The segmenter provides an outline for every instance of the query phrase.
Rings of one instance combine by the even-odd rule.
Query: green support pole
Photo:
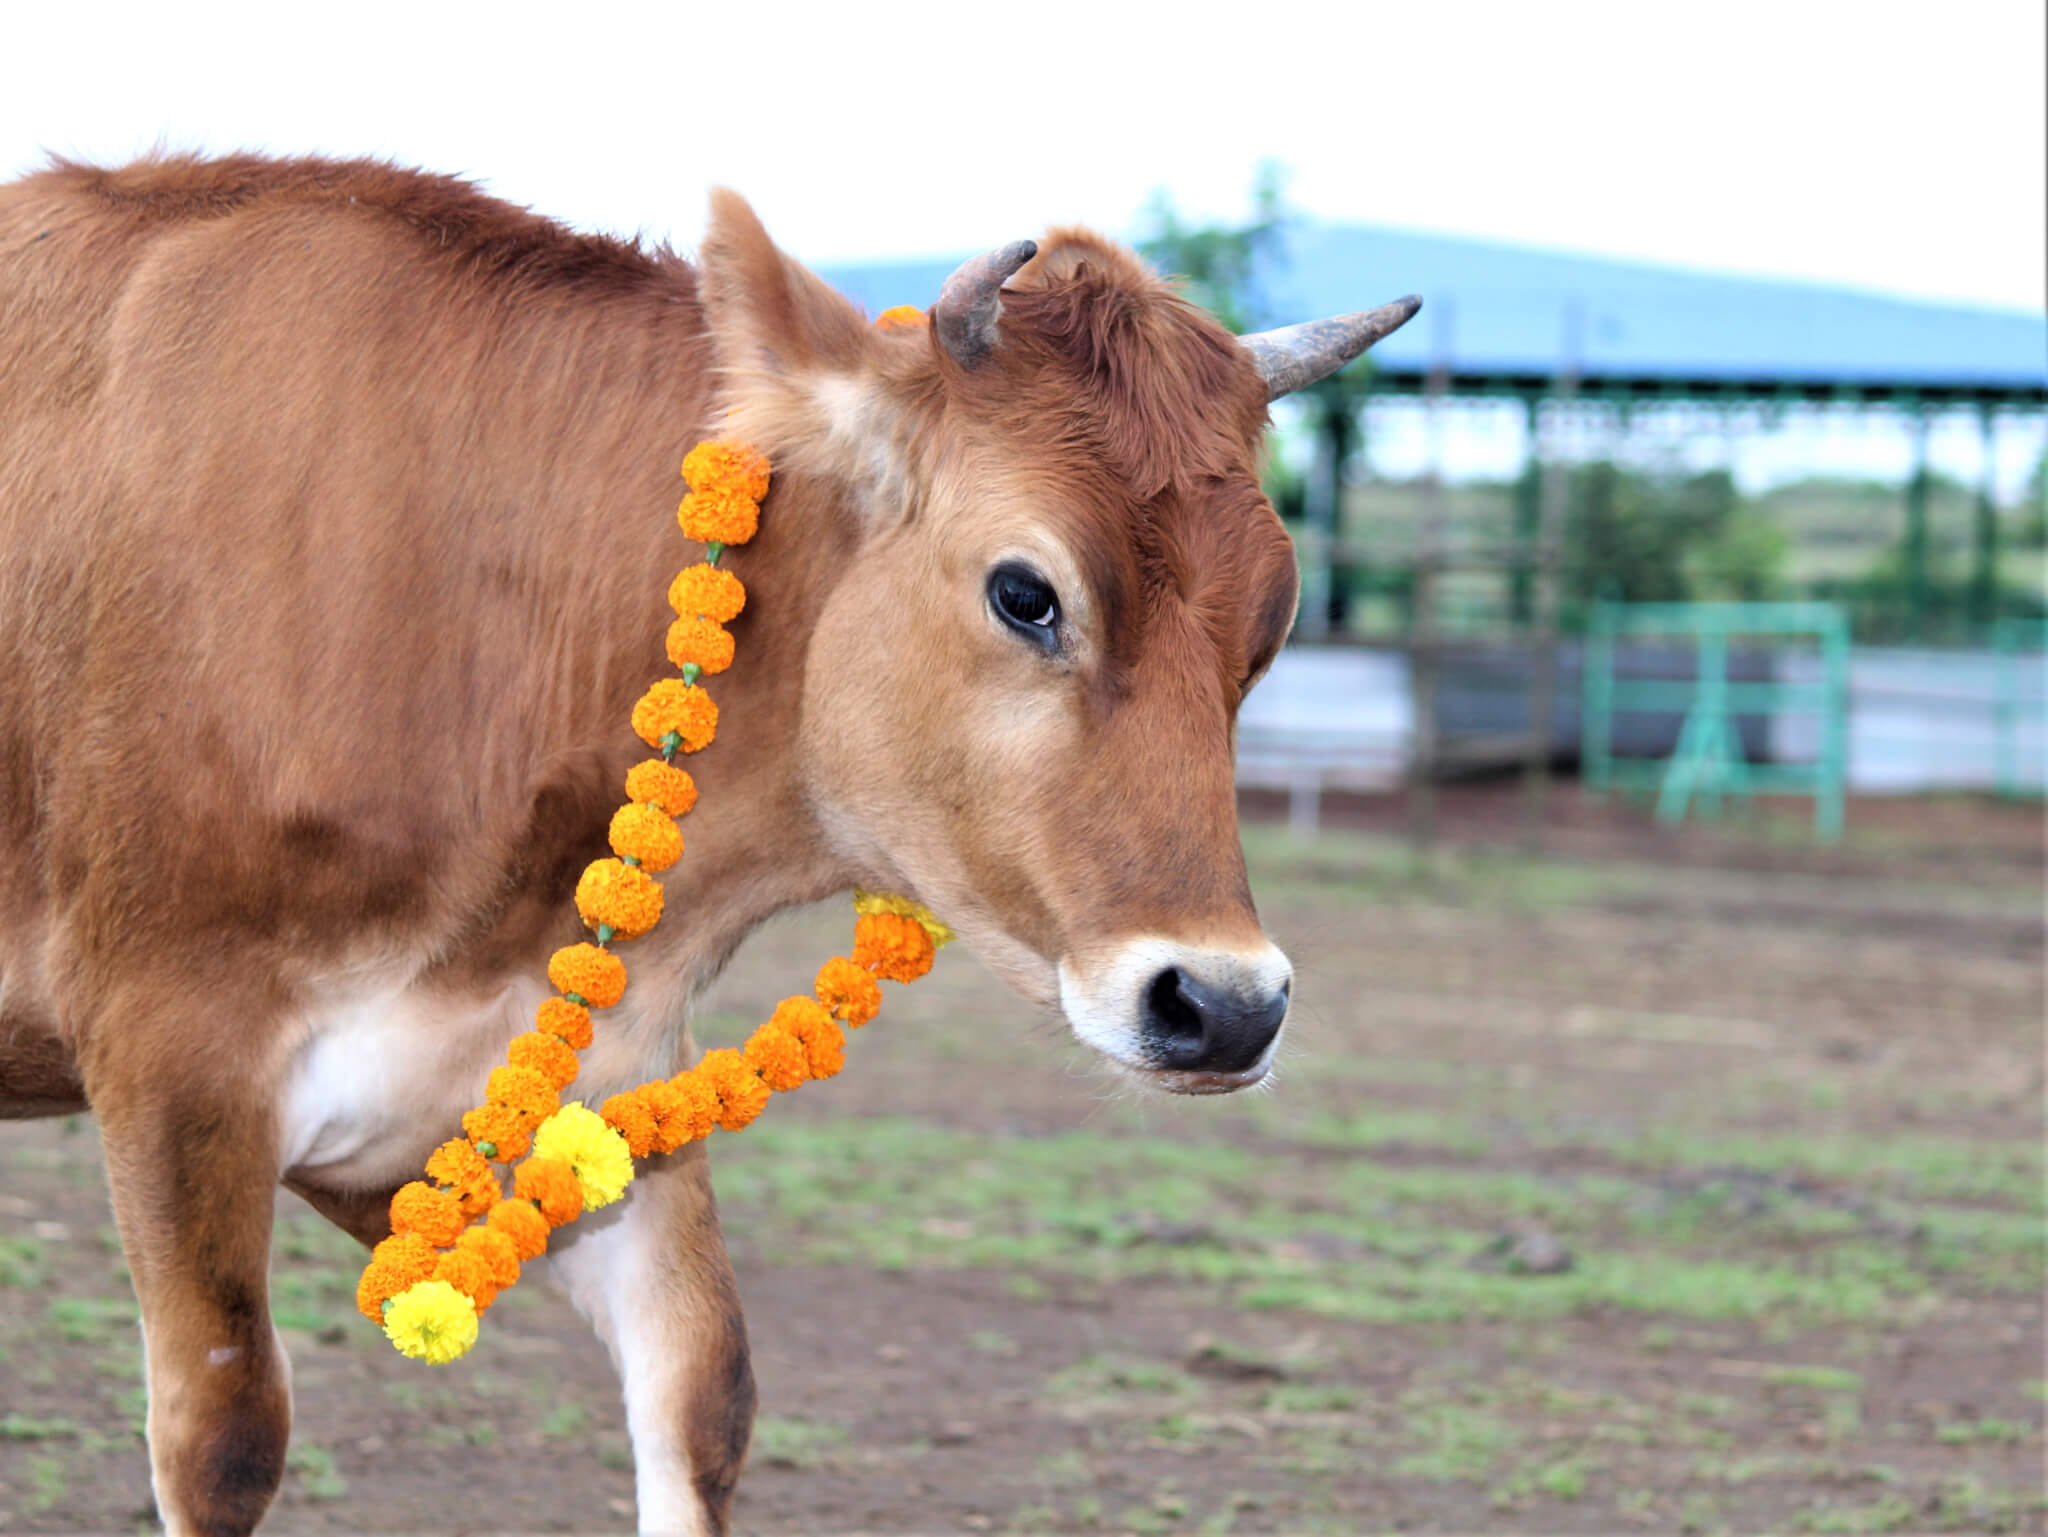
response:
[[[1612,725],[1614,682],[1614,612],[1612,606],[1602,601],[1594,605],[1585,640],[1582,664],[1582,782],[1587,793],[1605,792],[1612,784]]]
[[[1911,404],[1913,440],[1913,467],[1907,488],[1906,523],[1904,554],[1909,639],[1915,642],[1924,641],[1928,593],[1927,577],[1929,476],[1928,467],[1928,420],[1925,408],[1917,400]]]
[[[1991,406],[1987,403],[1979,406],[1980,431],[1982,446],[1982,468],[1975,523],[1974,564],[1971,588],[1971,622],[1981,635],[1992,628],[1997,618],[1999,535],[1995,490],[1995,424]]]
[[[1850,703],[1850,634],[1847,620],[1839,609],[1830,609],[1817,627],[1821,636],[1824,682],[1824,700],[1820,718],[1820,748],[1815,811],[1817,835],[1827,843],[1838,841],[1843,831],[1846,783],[1847,733]]]
[[[1513,531],[1513,564],[1511,570],[1510,619],[1517,626],[1527,626],[1533,619],[1533,570],[1540,518],[1541,476],[1538,449],[1540,392],[1530,391],[1522,394],[1527,450],[1524,469],[1515,491]]]

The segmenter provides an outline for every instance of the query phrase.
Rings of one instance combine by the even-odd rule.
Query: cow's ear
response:
[[[818,277],[779,251],[744,198],[723,187],[712,192],[708,230],[699,257],[702,299],[722,374],[735,404],[759,393],[773,394],[801,386],[804,375],[858,369],[870,340],[868,327],[856,309]]]

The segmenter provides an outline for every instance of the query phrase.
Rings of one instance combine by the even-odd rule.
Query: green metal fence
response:
[[[1724,796],[1762,792],[1813,795],[1817,835],[1833,842],[1843,827],[1848,685],[1849,628],[1841,608],[1821,603],[1604,603],[1594,606],[1587,633],[1583,673],[1582,774],[1588,792],[1633,788],[1655,790],[1658,820],[1675,825],[1696,803],[1703,815],[1717,815]],[[1806,712],[1820,719],[1819,754],[1812,763],[1751,763],[1742,747],[1738,717]],[[1745,638],[1786,643],[1817,643],[1824,664],[1817,682],[1734,681],[1728,676],[1731,642]],[[1615,648],[1622,638],[1692,642],[1694,671],[1690,679],[1646,679],[1617,677]],[[1620,758],[1612,750],[1615,717],[1627,713],[1680,714],[1683,718],[1673,756],[1663,759]]]

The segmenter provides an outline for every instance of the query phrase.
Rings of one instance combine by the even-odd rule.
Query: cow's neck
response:
[[[746,610],[733,626],[738,645],[732,668],[703,682],[721,709],[716,739],[708,749],[676,760],[697,779],[700,800],[681,823],[686,846],[681,862],[663,875],[665,917],[652,933],[619,948],[631,974],[632,1005],[617,1012],[654,1061],[677,1029],[689,996],[708,982],[752,929],[780,910],[845,890],[858,874],[828,850],[802,789],[799,744],[805,653],[813,615],[845,557],[848,530],[829,490],[794,476],[778,476],[755,539],[724,559],[748,587]],[[563,877],[605,852],[605,825],[619,801],[626,769],[649,754],[626,726],[632,702],[646,685],[673,672],[662,657],[662,639],[670,618],[664,595],[675,570],[695,557],[697,548],[681,538],[670,509],[681,490],[667,443],[655,447],[668,483],[647,498],[648,513],[608,543],[606,585],[620,600],[591,607],[607,655],[592,657],[610,706],[583,723],[566,759],[599,765],[585,814],[563,818],[548,865],[554,871],[555,911],[527,962],[538,973],[550,948],[578,937],[572,905],[561,891]],[[791,976],[789,991],[808,992],[810,976]]]

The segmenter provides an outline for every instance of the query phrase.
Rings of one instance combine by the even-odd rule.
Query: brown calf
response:
[[[881,332],[775,248],[740,199],[720,195],[699,264],[564,230],[449,181],[369,164],[176,159],[108,171],[62,164],[0,192],[0,1116],[93,1110],[144,1322],[156,1498],[172,1532],[246,1532],[261,1518],[283,1467],[291,1395],[265,1292],[273,1185],[281,1180],[366,1243],[383,1235],[387,1197],[451,1129],[542,994],[545,955],[577,937],[570,893],[641,750],[624,722],[662,659],[679,453],[705,435],[738,436],[771,454],[777,473],[758,539],[730,559],[750,588],[716,748],[690,764],[717,815],[692,821],[661,929],[634,949],[634,986],[587,1054],[578,1091],[592,1100],[688,1063],[685,1002],[768,914],[860,883],[910,892],[940,910],[993,966],[1135,1076],[1184,1092],[1230,1090],[1263,1076],[1285,1011],[1289,968],[1254,916],[1236,837],[1231,760],[1235,708],[1284,638],[1296,602],[1293,556],[1253,473],[1268,398],[1354,355],[1413,306],[1238,343],[1109,243],[1069,230],[963,267],[925,327]],[[748,1441],[753,1396],[743,1327],[699,1145],[650,1165],[628,1201],[563,1233],[554,1265],[622,1375],[645,1530],[720,1532]]]

